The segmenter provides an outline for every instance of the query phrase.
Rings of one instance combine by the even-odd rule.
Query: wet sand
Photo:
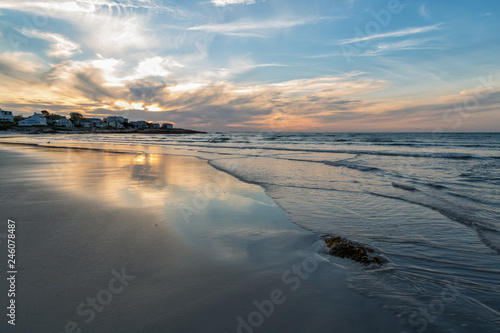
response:
[[[395,315],[348,289],[343,271],[318,255],[318,236],[291,223],[285,213],[257,186],[244,183],[209,166],[206,162],[190,157],[157,154],[100,152],[76,149],[60,149],[0,144],[0,233],[6,233],[7,218],[16,221],[17,270],[16,327],[9,326],[4,314],[0,326],[2,332],[303,332],[399,332],[404,330]],[[3,279],[0,285],[1,304],[6,304],[7,282]],[[0,238],[3,258],[7,261],[6,239]]]

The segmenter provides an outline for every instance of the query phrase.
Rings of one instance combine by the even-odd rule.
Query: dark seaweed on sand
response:
[[[374,251],[373,249],[359,244],[354,243],[348,240],[338,237],[329,236],[325,238],[325,244],[327,245],[329,254],[338,257],[343,258],[347,258],[366,265],[374,263],[380,265],[384,264],[384,261],[379,257],[373,255]]]

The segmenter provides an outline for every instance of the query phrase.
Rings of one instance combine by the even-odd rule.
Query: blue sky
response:
[[[209,130],[376,131],[498,131],[500,122],[500,3],[496,1],[375,1],[345,0],[311,1],[209,0],[169,1],[141,0],[0,0],[0,107],[24,115],[44,109],[61,114],[77,111],[92,117],[124,115],[134,120],[172,121],[176,126]]]

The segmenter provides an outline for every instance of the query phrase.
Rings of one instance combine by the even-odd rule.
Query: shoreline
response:
[[[1,163],[3,175],[2,192],[11,194],[2,200],[2,215],[7,214],[18,223],[18,234],[25,239],[19,255],[20,262],[24,262],[19,279],[24,289],[18,311],[20,332],[28,332],[32,329],[60,330],[68,320],[76,321],[82,329],[98,332],[120,329],[124,332],[151,332],[188,330],[192,332],[235,332],[243,319],[248,326],[249,315],[260,310],[254,305],[274,301],[274,311],[257,327],[263,332],[298,329],[303,332],[325,332],[336,326],[341,333],[355,329],[362,332],[370,332],[374,329],[399,332],[397,316],[348,289],[343,273],[318,255],[311,247],[317,239],[317,235],[296,226],[260,187],[241,182],[229,175],[214,169],[205,161],[191,157],[140,153],[120,154],[69,149],[65,152],[47,147],[11,146],[0,145]],[[94,295],[112,278],[111,269],[119,271],[123,265],[136,279],[94,320],[87,325],[75,311],[75,307],[88,296]],[[295,266],[310,270],[310,274],[303,270],[303,278],[293,272]],[[43,297],[35,301],[29,296],[39,288]],[[202,183],[216,184],[220,190],[205,190]],[[188,224],[178,205],[184,205],[190,220]],[[30,317],[30,329],[21,329],[28,321]],[[54,295],[55,287],[66,291]],[[30,209],[22,209],[26,202],[30,202]],[[92,207],[90,214],[82,207]],[[186,318],[198,318],[195,323]]]
[[[165,129],[121,129],[83,129],[77,128],[71,129],[55,128],[45,126],[41,127],[14,127],[0,132],[6,133],[27,134],[206,134],[207,132],[181,128]]]

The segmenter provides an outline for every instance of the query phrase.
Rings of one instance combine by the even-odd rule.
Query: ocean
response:
[[[266,192],[287,214],[294,223],[317,234],[319,239],[327,235],[340,236],[373,248],[388,262],[381,266],[363,266],[344,259],[329,257],[332,265],[346,270],[349,287],[395,313],[416,332],[500,332],[500,133],[280,133],[242,133],[175,135],[109,134],[19,136],[8,140],[51,146],[79,146],[114,149],[195,156],[207,160],[209,164],[245,182],[261,185]]]

